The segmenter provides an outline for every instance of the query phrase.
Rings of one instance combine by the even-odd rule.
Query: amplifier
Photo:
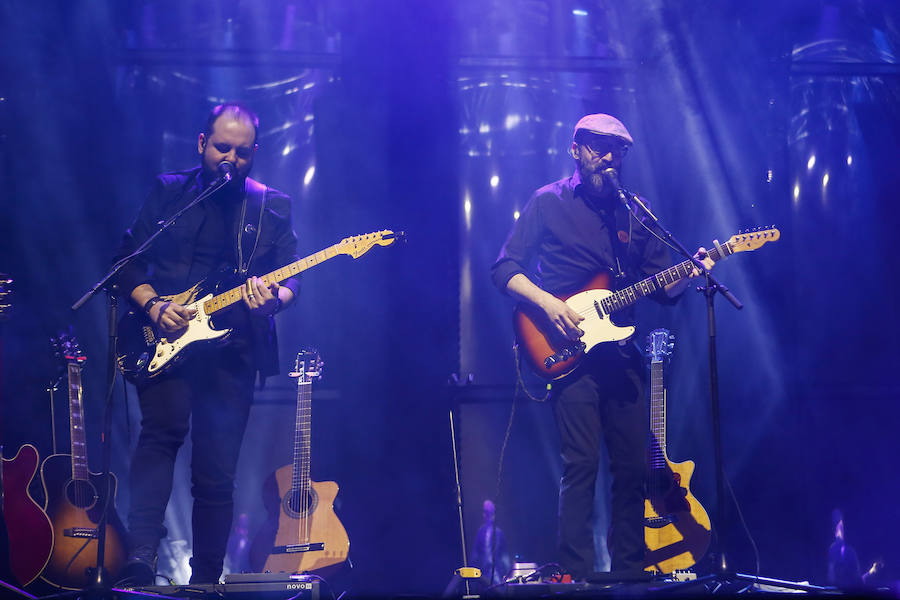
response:
[[[294,598],[298,600],[319,600],[320,581],[303,576],[290,576],[283,574],[265,574],[234,574],[239,576],[227,575],[224,584],[181,585],[171,586],[147,586],[116,588],[124,591],[137,592],[154,595],[158,598],[192,598],[200,600],[228,598],[236,600],[246,599],[275,600]]]

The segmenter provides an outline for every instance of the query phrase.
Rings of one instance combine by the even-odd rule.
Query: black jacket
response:
[[[239,190],[222,190],[185,213],[153,243],[149,250],[121,270],[117,280],[123,295],[127,297],[139,285],[149,282],[160,295],[176,294],[186,290],[203,278],[215,275],[218,270],[236,270],[238,262],[238,234],[245,230],[247,223],[241,222],[241,204],[245,195]],[[248,275],[262,275],[298,260],[296,252],[297,238],[292,228],[290,197],[269,187],[258,228],[258,240],[244,234],[243,253],[245,261],[250,254]],[[115,258],[119,259],[130,254],[154,232],[165,220],[192,201],[205,187],[198,169],[161,174],[143,205],[135,222],[126,232]],[[250,316],[245,335],[249,338],[255,364],[262,377],[278,373],[277,345],[273,317]],[[198,266],[196,262],[198,238],[209,211],[222,211],[218,215],[224,215],[226,232],[230,232],[231,243],[221,241],[233,251],[225,251],[219,259]],[[299,278],[295,276],[281,282],[297,295],[299,291]],[[258,218],[249,211],[245,221],[251,224],[250,230],[255,231]]]

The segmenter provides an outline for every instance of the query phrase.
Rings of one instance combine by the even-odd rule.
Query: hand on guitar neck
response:
[[[506,286],[507,291],[521,301],[514,312],[514,326],[518,345],[524,350],[523,355],[536,374],[546,379],[561,379],[576,369],[586,354],[600,343],[625,341],[634,334],[634,326],[620,326],[612,321],[611,315],[632,305],[640,299],[661,293],[671,296],[677,295],[687,286],[686,280],[699,275],[698,267],[690,260],[686,260],[626,287],[613,286],[611,273],[605,270],[598,273],[580,290],[567,296],[555,298],[532,283],[525,274],[519,273],[510,278]],[[714,247],[708,250],[701,247],[695,255],[706,267],[738,252],[754,250],[771,241],[778,241],[781,232],[773,228],[734,235],[725,243],[714,242]]]
[[[132,291],[131,298],[136,306],[143,307],[150,321],[167,334],[174,334],[186,329],[197,313],[196,307],[183,305],[176,302],[162,300],[150,284],[142,284]],[[250,277],[241,288],[241,299],[251,313],[265,316],[272,315],[293,300],[294,295],[290,288],[283,287],[274,281],[269,287],[258,277]]]
[[[548,319],[556,328],[556,332],[562,336],[572,341],[577,341],[584,335],[584,331],[577,325],[586,319],[563,300],[545,291],[532,282],[525,274],[517,273],[507,283],[507,292],[515,298],[533,304],[542,310]],[[670,297],[675,297],[683,292],[688,284],[688,279],[701,274],[695,266],[688,278],[682,279],[669,284],[664,287],[666,294]],[[715,263],[709,256],[706,249],[701,246],[694,255],[694,259],[700,261],[707,269],[711,269]],[[718,240],[713,241],[718,246]]]

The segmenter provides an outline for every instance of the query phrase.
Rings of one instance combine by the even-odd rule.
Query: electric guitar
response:
[[[241,284],[218,294],[218,287],[227,287],[223,277],[199,282],[184,292],[162,298],[196,309],[196,314],[185,329],[175,334],[164,333],[153,325],[142,310],[131,309],[121,320],[118,327],[119,342],[116,350],[119,369],[130,382],[137,383],[161,374],[179,362],[185,356],[187,348],[207,342],[224,341],[231,332],[230,328],[217,329],[212,318],[223,314],[241,300]],[[405,237],[404,232],[381,231],[347,238],[338,243],[260,277],[266,285],[285,280],[338,255],[345,254],[355,259],[361,256],[377,245],[387,246]]]
[[[671,355],[675,339],[667,329],[655,329],[648,337],[648,354],[650,358],[650,431],[648,496],[645,502],[644,532],[647,549],[645,556],[645,570],[666,573],[687,569],[694,565],[705,553],[710,541],[710,520],[704,508],[691,493],[689,487],[694,468],[692,460],[674,464],[669,460],[666,451],[666,393],[663,374],[663,365]]]
[[[523,355],[536,374],[546,379],[560,379],[578,367],[587,352],[600,343],[624,340],[633,335],[635,327],[620,327],[611,322],[610,315],[633,304],[639,299],[650,295],[667,285],[688,277],[693,271],[693,262],[687,260],[621,290],[610,291],[610,274],[606,272],[598,274],[580,291],[560,299],[585,318],[579,325],[585,334],[577,341],[570,340],[560,334],[541,309],[530,303],[520,302],[515,309],[513,323],[518,344],[524,350]],[[708,252],[709,258],[717,262],[735,253],[754,250],[766,243],[780,239],[780,232],[773,228],[734,235],[724,244],[716,244]]]
[[[53,545],[53,535],[52,524],[44,511],[29,493],[29,487],[40,463],[37,449],[32,444],[26,444],[20,447],[15,457],[11,459],[2,458],[2,509],[8,535],[10,551],[9,559],[11,572],[21,586],[26,586],[35,580],[47,564]]]
[[[93,581],[86,570],[96,567],[99,527],[102,515],[106,511],[104,558],[103,568],[114,578],[125,563],[126,555],[124,546],[125,530],[115,509],[117,482],[116,476],[110,472],[108,480],[101,474],[89,472],[82,400],[82,365],[86,359],[73,337],[64,336],[57,341],[59,352],[67,363],[71,454],[55,454],[46,458],[41,466],[41,476],[45,499],[45,510],[53,526],[53,550],[41,578],[55,586],[67,589],[83,589]]]
[[[335,481],[315,482],[310,480],[311,382],[321,376],[322,364],[315,350],[305,350],[298,353],[292,377],[297,377],[298,394],[293,463],[279,468],[269,479],[264,487],[269,493],[265,496],[270,519],[263,525],[251,551],[251,566],[258,572],[275,572],[298,573],[311,571],[322,572],[339,567],[347,558],[349,550],[349,539],[343,526],[333,511],[333,503],[339,490]]]

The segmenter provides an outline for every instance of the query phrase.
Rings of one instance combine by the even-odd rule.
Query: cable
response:
[[[760,565],[760,558],[757,545],[753,537],[745,520],[736,496],[734,491],[727,477],[725,477],[725,482],[728,487],[730,493],[735,507],[742,525],[750,543],[754,553],[756,570],[755,575],[757,580],[759,579],[761,570]]]

